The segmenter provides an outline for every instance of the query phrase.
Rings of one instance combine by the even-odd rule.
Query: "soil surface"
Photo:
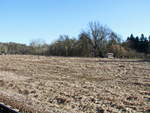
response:
[[[2,95],[0,101],[6,101],[8,97],[12,101],[7,101],[7,104],[11,103],[14,100],[23,104],[31,107],[37,110],[41,110],[43,113],[47,111],[53,113],[135,113],[146,113],[150,112],[150,62],[142,60],[122,59],[110,59],[92,58],[58,57],[47,57],[39,56],[41,57],[26,55],[27,56],[19,55],[2,55],[0,58],[0,95]],[[28,108],[26,106],[26,111]]]

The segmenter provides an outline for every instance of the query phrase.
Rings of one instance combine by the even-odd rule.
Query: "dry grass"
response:
[[[120,112],[124,113],[133,112],[149,112],[150,108],[150,62],[144,62],[137,60],[113,60],[94,58],[75,58],[53,57],[43,57],[31,56],[8,55],[6,56],[0,56],[0,93],[1,97],[0,100],[17,108],[23,111],[27,111],[35,113],[36,111],[43,112],[49,112],[56,113],[54,112],[69,113],[77,113],[75,112],[84,113],[96,113],[107,112],[116,113]]]

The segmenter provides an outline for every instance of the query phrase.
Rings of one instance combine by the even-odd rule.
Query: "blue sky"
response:
[[[67,34],[73,37],[77,37],[82,30],[87,29],[87,26],[90,21],[99,21],[101,24],[106,25],[114,31],[121,35],[123,39],[124,39],[132,33],[139,36],[143,32],[146,36],[150,35],[150,10],[149,6],[150,4],[150,0],[0,0],[0,42],[10,42],[10,41],[28,44],[31,40],[36,39],[42,39],[49,43],[57,39],[60,34]]]

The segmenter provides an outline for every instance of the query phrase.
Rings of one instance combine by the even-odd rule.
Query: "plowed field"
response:
[[[56,113],[119,113],[139,113],[150,112],[150,62],[147,61],[127,59],[112,59],[90,58],[51,57],[46,57],[40,56],[39,58],[36,56],[7,55],[6,55],[0,57],[0,101],[11,105],[17,108],[27,110],[33,109],[38,111]]]

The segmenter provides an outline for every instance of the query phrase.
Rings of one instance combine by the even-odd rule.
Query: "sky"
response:
[[[50,43],[54,41],[61,35],[67,34],[71,37],[78,37],[79,33],[84,30],[88,29],[88,23],[92,21],[97,21],[101,24],[107,26],[122,37],[123,40],[132,33],[136,36],[142,34],[143,32],[146,36],[150,36],[150,10],[149,6],[150,4],[150,0],[0,0],[0,42],[14,42],[28,44],[33,40],[38,39],[43,39],[46,43]]]

